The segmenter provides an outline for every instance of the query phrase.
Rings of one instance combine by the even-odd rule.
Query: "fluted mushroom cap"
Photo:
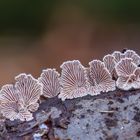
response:
[[[5,117],[11,120],[12,121],[16,119],[18,119],[22,121],[28,120],[26,121],[28,121],[33,119],[32,115],[28,110],[24,108],[22,104],[21,105],[19,98],[21,97],[18,94],[18,93],[13,85],[6,85],[4,86],[3,86],[1,90],[1,94],[0,98],[1,104],[0,103],[1,112],[3,115]]]
[[[131,75],[137,67],[137,66],[134,62],[133,64],[133,60],[130,58],[125,58],[123,59],[117,64],[115,68],[116,70],[117,75],[120,76],[124,77],[125,76],[126,77]]]
[[[38,80],[34,79],[31,75],[21,74],[15,78],[16,80],[15,86],[11,84],[3,86],[0,92],[0,97],[1,105],[0,103],[1,112],[5,117],[11,120],[18,119],[19,119],[22,121],[28,121],[33,119],[32,113],[30,112],[33,112],[37,110],[39,106],[39,104],[37,103],[42,93],[42,84],[40,84]]]
[[[57,96],[60,92],[60,87],[59,78],[60,74],[54,69],[45,69],[47,70],[43,70],[40,77],[38,79],[41,84],[42,82],[43,88],[43,95],[46,97],[51,98]]]
[[[62,69],[62,71],[60,79],[60,85],[62,86],[60,94],[59,93],[59,98],[63,99],[62,100],[75,98],[80,97],[87,95],[87,85],[88,87],[87,75],[85,69],[82,65],[78,60],[72,60],[74,61],[69,61],[65,62],[60,66]]]
[[[125,58],[125,55],[119,51],[114,51],[112,54],[112,55],[115,59],[115,62],[118,63],[121,59]]]
[[[118,75],[119,76],[116,82],[116,86],[120,89],[125,90],[136,89],[140,89],[140,68],[138,67],[137,66],[133,61],[131,58],[126,58],[122,59],[117,65],[116,68],[115,68]]]
[[[107,68],[111,75],[115,74],[114,73],[115,67],[116,66],[115,57],[109,54],[107,55],[105,55],[103,59],[104,64],[106,68]]]
[[[89,77],[91,78],[89,78],[91,85],[91,87],[89,88],[94,89],[94,88],[97,89],[97,93],[102,92],[106,92],[115,90],[115,82],[116,81],[112,80],[112,76],[111,75],[105,66],[104,63],[99,60],[94,60],[90,62],[89,63],[90,66],[89,71]],[[92,91],[90,94],[92,95]],[[94,96],[94,93],[93,94]]]

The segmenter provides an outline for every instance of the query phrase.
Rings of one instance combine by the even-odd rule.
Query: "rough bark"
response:
[[[87,96],[80,98],[69,100],[63,102],[57,98],[42,100],[38,111],[34,115],[35,119],[29,122],[24,122],[16,121],[12,122],[7,119],[5,123],[1,123],[0,131],[1,139],[12,140],[23,140],[21,139],[30,140],[34,139],[37,140],[43,139],[48,140],[139,140],[140,138],[140,90],[134,91],[129,91],[125,92],[123,91],[117,90],[112,92],[107,93],[103,93],[97,96]],[[43,123],[47,128],[40,128]],[[38,134],[42,137],[35,137],[35,134]]]

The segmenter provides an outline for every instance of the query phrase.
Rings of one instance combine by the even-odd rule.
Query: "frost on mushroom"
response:
[[[29,120],[33,119],[32,114],[27,110],[23,108],[19,101],[19,97],[16,90],[13,85],[7,85],[3,86],[1,90],[1,94],[0,98],[1,104],[0,103],[1,112],[3,115],[4,116],[12,121],[16,119],[20,119],[21,121],[25,121],[25,120],[29,121]]]
[[[43,95],[46,97],[50,98],[54,97],[58,95],[59,92],[60,94],[60,89],[59,76],[60,76],[58,72],[54,69],[46,69],[48,70],[43,70],[43,71],[41,75],[38,80],[40,81],[41,84],[42,82],[43,88]]]
[[[99,60],[94,60],[89,63],[90,66],[89,71],[89,77],[91,78],[89,78],[91,85],[90,89],[90,93],[88,94],[95,95],[95,93],[98,94],[101,92],[106,92],[115,90],[115,82],[116,81],[112,80],[112,76],[111,75],[105,66],[104,63]],[[96,88],[96,92],[94,92],[95,90]]]
[[[117,87],[123,90],[138,89],[140,88],[140,68],[138,67],[137,66],[134,62],[133,64],[133,60],[130,58],[124,58],[126,59],[122,59],[118,64],[116,67],[116,71],[119,77],[118,78],[116,82]]]
[[[107,55],[103,58],[103,62],[104,62],[106,68],[107,68],[111,75],[114,75],[115,65],[116,65],[115,58],[115,57],[109,54]]]
[[[37,102],[42,92],[42,85],[35,79],[30,75],[22,74],[21,74],[15,78],[16,80],[17,81],[15,85],[6,85],[2,87],[0,97],[1,105],[0,103],[1,112],[5,117],[11,120],[19,119],[22,121],[28,121],[33,119],[32,112],[36,111],[38,109],[39,105]]]
[[[69,61],[65,62],[61,65],[62,71],[60,79],[60,83],[62,87],[61,90],[60,95],[59,93],[59,98],[63,99],[62,100],[75,98],[80,97],[87,95],[87,85],[88,87],[87,77],[85,69],[82,65],[78,60],[73,60],[75,61]]]

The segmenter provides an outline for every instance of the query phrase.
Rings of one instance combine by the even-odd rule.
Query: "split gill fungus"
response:
[[[48,68],[42,71],[41,75],[36,80],[32,75],[23,73],[15,77],[15,84],[8,84],[3,86],[0,91],[0,113],[6,118],[12,121],[17,119],[21,121],[29,121],[33,119],[33,112],[37,111],[39,107],[39,102],[40,96],[44,96],[46,99],[49,98],[58,97],[63,101],[67,99],[71,99],[85,96],[87,95],[96,96],[105,92],[113,91],[117,88],[127,91],[133,89],[140,89],[140,57],[135,51],[131,50],[125,50],[124,52],[116,51],[103,57],[103,60],[94,60],[89,63],[89,67],[84,67],[79,60],[67,61],[63,63],[60,67],[62,69],[60,74],[54,69]]]

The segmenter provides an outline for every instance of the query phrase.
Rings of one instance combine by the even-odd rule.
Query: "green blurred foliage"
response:
[[[13,32],[19,30],[26,33],[30,33],[37,34],[47,28],[47,24],[49,23],[51,14],[54,6],[57,6],[57,4],[73,4],[77,6],[80,6],[85,12],[98,20],[101,20],[109,22],[115,22],[128,23],[126,22],[135,23],[140,23],[140,1],[120,0],[0,0],[0,32],[1,34],[7,32]]]
[[[82,0],[81,2],[83,6],[84,7],[86,8],[88,12],[97,18],[101,20],[117,22],[126,23],[126,22],[135,23],[140,22],[140,1],[136,0],[132,1],[133,0],[86,0]]]
[[[0,32],[2,33],[8,31],[15,32],[13,31],[21,30],[22,32],[37,33],[43,30],[44,26],[46,26],[47,22],[46,22],[49,18],[50,13],[53,5],[55,2],[55,0],[16,0],[0,0]]]

